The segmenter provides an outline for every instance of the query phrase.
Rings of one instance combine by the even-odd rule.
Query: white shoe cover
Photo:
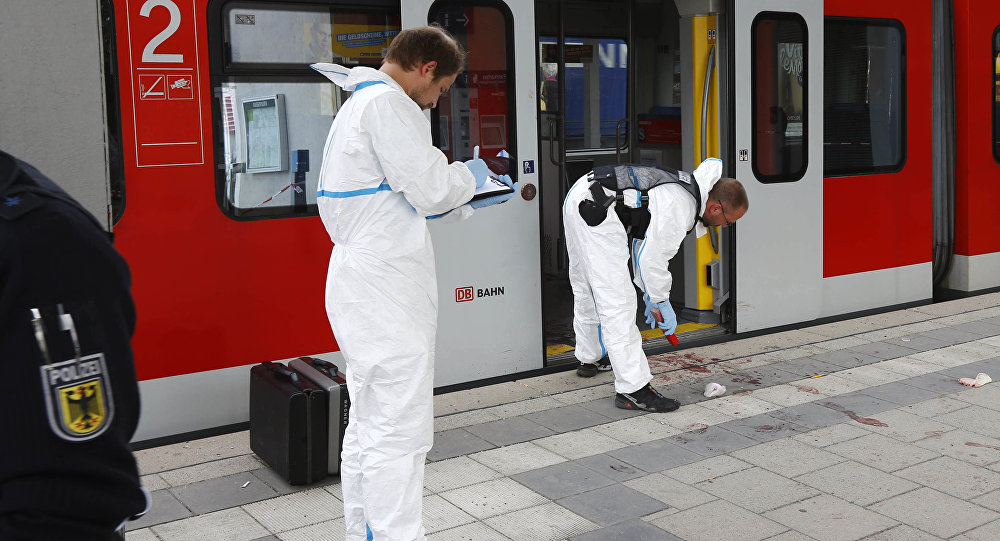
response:
[[[705,389],[704,396],[711,398],[723,395],[726,391],[726,387],[722,385],[717,383],[712,382],[705,385]]]

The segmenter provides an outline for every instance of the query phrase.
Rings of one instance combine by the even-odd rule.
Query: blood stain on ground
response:
[[[984,448],[988,448],[1000,451],[1000,446],[993,446],[985,444],[978,443],[972,442],[966,442],[965,445],[967,446]]]
[[[815,388],[807,386],[797,385],[793,385],[800,391],[818,395],[819,391]]]

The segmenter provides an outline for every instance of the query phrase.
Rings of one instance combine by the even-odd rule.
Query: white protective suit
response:
[[[409,541],[425,539],[421,520],[425,454],[431,449],[433,434],[433,372],[438,301],[433,249],[426,218],[452,210],[463,218],[473,213],[465,204],[472,198],[476,180],[463,163],[452,163],[432,144],[430,124],[419,107],[388,74],[366,67],[345,68],[335,64],[314,64],[315,68],[343,89],[354,92],[337,113],[325,146],[317,199],[320,215],[334,245],[328,271],[325,307],[346,363],[347,384],[352,404],[342,452],[341,475],[348,541],[365,540],[367,522],[377,540]]]
[[[585,175],[576,181],[564,201],[563,212],[569,263],[569,276],[574,296],[574,329],[576,337],[575,357],[583,363],[594,363],[607,354],[615,375],[616,393],[631,393],[645,386],[652,378],[647,359],[642,349],[642,338],[636,325],[637,303],[629,272],[630,253],[626,231],[612,205],[605,220],[592,228],[582,218],[579,211],[580,201],[593,198],[590,189],[591,182]],[[667,301],[673,280],[667,268],[695,219],[703,214],[710,190],[721,177],[722,161],[711,157],[701,163],[693,173],[701,192],[701,207],[696,209],[693,197],[684,187],[676,184],[665,184],[651,188],[647,194],[651,218],[644,240],[636,239],[631,247],[635,285],[654,302]],[[695,228],[696,237],[708,231],[699,220]],[[614,196],[614,191],[605,189],[605,193]]]

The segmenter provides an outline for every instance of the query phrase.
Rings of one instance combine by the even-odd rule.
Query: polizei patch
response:
[[[50,425],[54,433],[67,441],[84,441],[95,437],[102,433],[109,425],[113,415],[113,404],[107,370],[103,354],[99,353],[85,357],[47,365],[40,367],[42,383]]]

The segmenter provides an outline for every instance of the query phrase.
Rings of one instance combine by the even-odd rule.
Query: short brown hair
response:
[[[427,62],[436,61],[435,79],[456,74],[464,68],[466,53],[463,48],[454,37],[438,24],[434,23],[428,26],[408,28],[400,32],[392,41],[385,56],[385,61],[400,65],[407,71],[419,68]]]
[[[720,178],[708,193],[709,197],[723,204],[725,207],[734,211],[740,209],[748,210],[748,198],[744,187],[739,181],[733,178]]]

